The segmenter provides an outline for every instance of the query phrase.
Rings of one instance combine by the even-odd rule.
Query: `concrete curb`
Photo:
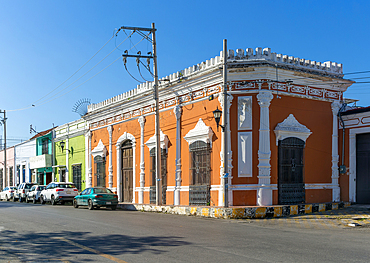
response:
[[[155,212],[202,217],[230,219],[254,219],[263,218],[284,217],[293,215],[306,214],[317,212],[322,212],[330,210],[336,210],[342,208],[348,207],[352,204],[348,202],[332,202],[328,203],[310,204],[286,205],[280,205],[261,207],[257,206],[249,207],[231,207],[227,208],[215,207],[185,206],[170,206],[172,205],[165,206],[145,205],[121,203],[118,204],[118,208],[125,210],[149,212]]]

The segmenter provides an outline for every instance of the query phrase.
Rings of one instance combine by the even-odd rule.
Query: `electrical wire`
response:
[[[109,67],[121,58],[121,56],[116,59],[110,64],[94,75],[85,81],[74,88],[57,97],[44,102],[44,103],[39,104],[38,106],[40,106],[50,102],[63,96],[67,94],[81,86],[90,80],[98,75]]]
[[[124,40],[114,49],[94,66],[84,74],[81,76],[76,80],[61,90],[50,97],[43,102],[38,103],[37,105],[33,104],[30,106],[25,108],[14,110],[8,110],[11,111],[18,111],[23,110],[34,107],[43,105],[44,104],[50,102],[67,94],[78,87],[90,80],[91,78],[69,91],[60,96],[53,98],[74,84],[78,81],[85,76],[95,68],[103,61],[121,45],[128,39],[128,37]],[[94,77],[96,76],[106,69],[107,67],[101,71],[93,76]],[[108,67],[118,60],[117,58],[113,63],[111,63]],[[95,56],[98,52],[94,55]],[[42,97],[45,98],[46,96]],[[37,100],[40,101],[41,99]],[[90,58],[89,62],[91,60]],[[61,83],[60,87],[62,85]],[[130,34],[131,35],[134,33]],[[72,76],[69,78],[70,79]],[[67,81],[63,82],[64,83]],[[48,93],[49,94],[52,92]]]

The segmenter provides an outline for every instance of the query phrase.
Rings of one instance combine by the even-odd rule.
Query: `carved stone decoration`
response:
[[[104,157],[106,157],[107,153],[107,151],[106,147],[103,143],[101,139],[100,139],[98,144],[91,152],[91,153],[94,158],[99,155],[99,156]]]
[[[212,141],[213,133],[212,129],[208,126],[207,127],[201,118],[200,118],[197,123],[195,127],[186,134],[184,138],[188,143],[189,145],[196,141],[202,141],[206,143],[210,143],[211,148],[212,146]]]
[[[177,121],[176,122],[176,164],[175,162],[176,168],[175,172],[176,174],[176,183],[174,193],[174,205],[180,205],[180,200],[181,180],[181,172],[182,174],[181,167],[181,119],[182,109],[181,107],[177,105],[173,110]]]
[[[299,123],[296,119],[293,114],[290,114],[284,121],[278,124],[277,125],[274,131],[276,135],[276,145],[278,145],[278,141],[290,137],[295,137],[300,139],[306,142],[307,139],[312,133],[307,127]]]
[[[239,118],[238,124],[239,130],[244,129],[252,129],[252,97],[250,96],[247,96],[243,97],[238,97],[238,120]]]
[[[340,201],[340,196],[339,175],[339,169],[338,165],[339,161],[338,146],[338,113],[341,106],[341,105],[338,101],[334,101],[331,105],[333,116],[333,123],[332,144],[332,177],[331,175],[333,188],[332,189],[332,202],[336,202]]]
[[[107,128],[109,135],[109,164],[108,171],[109,175],[108,176],[109,180],[108,184],[110,189],[114,188],[113,187],[113,173],[112,156],[112,135],[113,129],[112,125],[109,125]]]
[[[269,108],[271,101],[273,98],[272,92],[268,91],[263,91],[261,90],[257,96],[257,99],[260,106],[260,122],[259,133],[258,168],[258,182],[259,186],[257,192],[257,206],[271,205],[272,203],[271,173],[271,166],[270,161],[271,157],[270,142]]]
[[[144,116],[140,116],[138,119],[141,129],[140,142],[140,181],[139,194],[138,196],[139,202],[137,203],[142,204],[143,202],[144,196],[145,176],[145,171],[144,152],[144,130],[145,118]]]
[[[161,129],[160,130],[160,147],[161,149],[165,149],[167,152],[168,145],[169,139],[168,141],[168,136],[163,133]],[[149,149],[150,150],[156,147],[156,136],[154,135],[145,143]]]

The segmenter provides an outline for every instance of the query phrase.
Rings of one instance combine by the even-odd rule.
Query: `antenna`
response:
[[[83,98],[85,99],[81,99],[76,102],[72,109],[72,112],[74,112],[78,113],[81,117],[85,115],[87,112],[88,111],[87,107],[90,103],[91,105],[91,100],[87,98]]]
[[[36,134],[37,133],[36,128],[37,127],[33,128],[31,123],[30,128],[30,134],[35,133]]]

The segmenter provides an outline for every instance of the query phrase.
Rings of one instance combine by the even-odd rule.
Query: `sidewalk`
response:
[[[190,206],[182,206],[164,205],[162,206],[134,204],[128,203],[119,203],[118,208],[125,210],[149,212],[156,212],[173,214],[193,216],[217,218],[230,219],[249,219],[281,217],[285,217],[293,215],[306,214],[317,212],[322,212],[330,210],[336,210],[342,208],[348,207],[352,204],[348,202],[332,202],[328,203],[310,204],[288,205],[279,205],[260,207],[262,206],[241,206],[225,208],[221,207],[212,207]]]

